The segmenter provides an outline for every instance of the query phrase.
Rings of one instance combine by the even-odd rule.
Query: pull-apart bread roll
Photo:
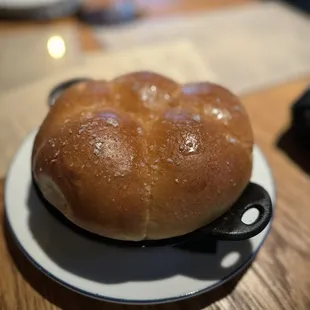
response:
[[[237,97],[221,86],[206,82],[182,85],[164,76],[150,72],[136,72],[120,76],[112,81],[92,80],[78,83],[66,89],[55,102],[36,135],[32,156],[32,166],[34,179],[45,199],[66,216],[70,221],[87,230],[105,237],[123,240],[161,239],[183,235],[204,226],[225,213],[235,202],[248,184],[251,175],[253,140],[251,126],[245,110]]]

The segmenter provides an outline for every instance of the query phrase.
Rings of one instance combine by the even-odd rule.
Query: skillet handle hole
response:
[[[242,223],[246,225],[250,226],[254,224],[260,219],[261,212],[260,208],[261,209],[259,205],[253,205],[244,212],[241,218]]]

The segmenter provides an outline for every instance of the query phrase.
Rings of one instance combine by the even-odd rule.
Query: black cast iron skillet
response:
[[[209,224],[191,233],[179,237],[157,240],[149,240],[136,242],[132,241],[123,241],[106,238],[89,232],[77,226],[70,221],[59,211],[45,200],[34,181],[33,182],[38,196],[49,211],[59,220],[64,224],[83,236],[105,243],[123,247],[168,246],[177,246],[197,240],[200,242],[207,241],[211,239],[216,240],[235,240],[235,241],[248,239],[258,234],[267,226],[271,219],[272,215],[272,203],[269,195],[265,189],[258,184],[250,182],[239,198],[234,204],[226,213]],[[48,103],[51,107],[63,90],[78,82],[92,80],[88,78],[78,78],[66,81],[56,86],[51,92],[48,99]],[[253,208],[257,209],[259,214],[255,221],[250,224],[246,224],[242,221],[242,217],[246,212]]]
[[[258,234],[267,226],[271,219],[273,209],[271,200],[266,190],[258,184],[250,182],[239,198],[231,208],[226,213],[209,224],[191,233],[178,237],[158,240],[132,241],[122,241],[103,237],[87,231],[79,227],[70,221],[59,211],[53,206],[47,202],[36,185],[35,181],[33,181],[36,192],[40,200],[50,213],[66,226],[85,237],[108,244],[124,247],[139,247],[170,246],[179,246],[186,243],[198,240],[200,242],[207,241],[211,239],[220,240],[231,240],[238,241],[248,239]],[[246,224],[242,221],[242,217],[246,212],[253,208],[257,209],[259,214],[255,221],[250,224]]]

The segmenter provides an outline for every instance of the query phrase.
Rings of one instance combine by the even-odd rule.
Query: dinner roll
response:
[[[134,72],[117,77],[111,81],[97,80],[82,81],[69,87],[57,98],[38,131],[34,143],[32,157],[32,166],[34,179],[45,199],[61,212],[71,221],[82,228],[105,237],[121,240],[155,240],[184,235],[204,226],[225,213],[235,202],[248,184],[251,175],[253,138],[251,126],[246,111],[236,96],[222,86],[208,82],[181,84],[167,77],[151,72]]]

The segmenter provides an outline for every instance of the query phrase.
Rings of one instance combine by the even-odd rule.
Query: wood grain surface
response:
[[[276,87],[242,98],[251,118],[256,140],[267,157],[275,179],[277,188],[277,202],[275,216],[271,232],[253,264],[242,274],[225,285],[212,292],[184,301],[164,305],[144,307],[151,309],[218,309],[246,310],[251,309],[268,309],[305,310],[310,309],[310,270],[309,266],[310,256],[310,221],[309,188],[310,183],[308,167],[304,164],[309,157],[306,153],[296,152],[296,146],[287,131],[290,120],[289,108],[292,102],[305,88],[310,81],[310,78]],[[93,300],[75,293],[59,285],[45,276],[41,272],[34,268],[17,248],[6,228],[3,215],[3,180],[0,195],[2,199],[0,207],[1,221],[3,225],[0,234],[0,309],[31,309],[35,310],[60,309],[134,309],[138,307],[112,304]]]
[[[261,91],[242,98],[252,121],[256,141],[265,153],[271,167],[276,182],[277,192],[277,202],[275,216],[271,232],[254,262],[241,275],[219,288],[209,293],[183,301],[164,305],[143,307],[138,308],[170,310],[183,309],[252,310],[267,309],[306,310],[310,309],[310,200],[309,196],[310,180],[310,154],[299,149],[295,143],[289,130],[290,116],[290,106],[310,82],[310,77]],[[76,310],[101,309],[135,309],[139,307],[111,304],[90,299],[73,292],[59,285],[45,276],[30,263],[19,250],[13,241],[4,221],[3,190],[4,181],[0,180],[0,310],[31,310],[72,309]],[[98,47],[88,28],[81,24],[81,40],[84,50],[92,50]],[[171,1],[176,4],[175,13],[179,3],[186,7],[185,1]],[[5,30],[10,26],[2,24],[0,29]],[[73,19],[68,19],[67,23],[79,23]],[[203,1],[190,1],[200,6]],[[215,6],[216,1],[204,1]],[[226,0],[232,4],[242,1]]]

